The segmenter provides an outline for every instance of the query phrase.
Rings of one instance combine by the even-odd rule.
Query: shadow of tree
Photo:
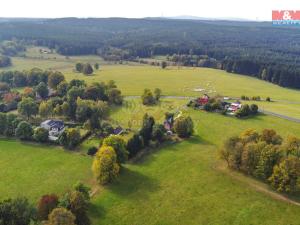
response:
[[[148,193],[151,192],[156,191],[159,187],[159,182],[154,179],[146,176],[142,174],[137,171],[129,169],[125,167],[123,167],[121,173],[119,177],[113,184],[109,186],[109,191],[110,189],[113,193],[126,198],[134,198],[138,196],[138,198],[146,198]]]
[[[106,186],[106,190],[111,192],[112,195],[105,195],[110,197],[103,199],[101,198],[95,201],[109,201],[113,208],[113,204],[117,204],[118,201],[113,201],[114,198],[119,200],[124,199],[128,199],[131,201],[139,201],[147,199],[149,193],[157,191],[159,188],[159,182],[152,178],[146,176],[142,174],[137,171],[124,167],[121,172],[120,176],[110,185]],[[104,206],[98,202],[95,202],[89,205],[89,215],[91,219],[105,217],[106,212],[106,208],[102,207]]]

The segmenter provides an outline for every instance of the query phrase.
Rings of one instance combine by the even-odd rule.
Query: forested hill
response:
[[[140,19],[108,18],[92,19],[62,18],[64,19],[36,19],[28,20],[4,19],[0,20],[0,39],[5,40],[15,38],[28,41],[38,45],[42,45],[57,49],[59,53],[66,55],[97,54],[114,59],[130,59],[138,57],[149,57],[155,55],[175,55],[172,60],[185,65],[216,67],[224,69],[230,72],[239,73],[258,77],[283,86],[300,88],[300,29],[296,27],[282,27],[274,26],[269,22],[204,21],[192,20],[172,20],[158,18]],[[208,57],[208,62],[203,62],[204,57]]]

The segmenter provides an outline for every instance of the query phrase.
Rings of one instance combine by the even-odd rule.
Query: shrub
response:
[[[152,138],[153,140],[157,140],[158,142],[162,142],[164,138],[166,131],[165,127],[161,124],[155,124],[153,127],[152,134]]]
[[[70,211],[72,212],[76,219],[75,220],[75,224],[78,225],[89,225],[90,223],[86,212],[88,207],[88,203],[85,197],[81,192],[77,191],[72,191],[74,192],[71,192],[69,201],[70,205],[69,206]]]
[[[75,216],[68,210],[64,208],[56,208],[50,213],[48,223],[50,225],[75,225]]]
[[[267,102],[271,102],[271,98],[269,97],[267,97],[266,100]]]
[[[133,137],[132,137],[128,140],[127,145],[126,147],[129,153],[129,158],[131,158],[137,154],[137,153],[143,149],[144,145],[143,138],[138,134],[134,134]]]
[[[244,117],[248,116],[251,112],[250,108],[248,104],[244,104],[246,105],[242,105],[241,109],[239,109],[236,113],[236,117]]]
[[[38,142],[47,142],[48,140],[49,133],[48,130],[45,129],[41,127],[37,127],[34,131],[33,138]]]
[[[18,198],[14,199],[10,199],[4,200],[0,203],[0,224],[7,225],[27,225],[36,220],[36,216],[34,207],[30,204],[26,198]]]
[[[42,196],[38,203],[37,208],[38,218],[41,220],[46,220],[48,219],[48,215],[50,214],[52,210],[56,208],[59,202],[58,203],[58,198],[56,195],[52,194],[50,195],[46,195]]]
[[[113,148],[114,149],[117,156],[117,162],[120,164],[126,162],[126,161],[128,158],[128,152],[126,149],[126,144],[124,140],[119,136],[115,135],[111,135],[103,140],[103,145],[105,146],[109,146]]]
[[[143,118],[143,122],[142,127],[139,133],[142,138],[143,138],[143,142],[145,146],[149,146],[148,145],[151,139],[152,135],[153,125],[154,127],[155,122],[154,118],[146,113]]]
[[[95,156],[92,167],[93,172],[97,180],[100,184],[106,184],[110,182],[115,178],[116,178],[119,172],[119,166],[117,162],[117,157],[115,151],[112,147],[108,146],[102,146],[98,151]]]
[[[91,190],[91,188],[87,186],[80,182],[77,182],[73,187],[73,189],[83,194],[83,195],[87,201],[90,200],[90,196],[89,194]]]
[[[23,121],[19,123],[16,129],[16,136],[22,140],[29,140],[31,139],[33,134],[33,130],[31,124],[27,123],[29,122]]]
[[[250,107],[251,114],[255,115],[256,114],[258,113],[258,106],[255,104],[251,104]]]
[[[89,75],[93,73],[93,69],[92,66],[88,63],[86,64],[84,64],[82,69],[82,73],[86,75]]]
[[[79,129],[74,128],[67,128],[61,135],[59,138],[59,143],[65,147],[65,148],[70,149],[74,149],[80,142],[80,138],[81,138]]]
[[[121,91],[119,89],[115,88],[111,88],[110,90],[109,88],[107,95],[108,93],[108,100],[110,104],[121,105],[122,105],[123,101],[123,96],[121,95]]]
[[[102,135],[105,136],[110,136],[108,135],[113,134],[114,130],[114,129],[110,123],[104,121],[103,123],[102,121],[101,127]]]
[[[152,90],[146,89],[145,88],[143,95],[141,96],[142,100],[142,103],[145,105],[154,105],[156,102],[156,100],[151,91]]]
[[[161,96],[161,92],[162,93],[161,89],[157,88],[155,88],[154,93],[156,101],[159,101]]]
[[[184,138],[190,137],[193,133],[194,126],[191,117],[189,117],[181,116],[175,120],[174,127],[175,132],[176,132],[179,137]]]
[[[206,103],[205,105],[204,103],[203,109],[208,112],[212,111],[212,105],[210,103]]]
[[[93,146],[94,147],[90,147],[88,150],[87,154],[93,156],[95,155],[98,150],[98,148]]]
[[[163,61],[161,64],[161,68],[164,69],[167,67],[167,62]]]

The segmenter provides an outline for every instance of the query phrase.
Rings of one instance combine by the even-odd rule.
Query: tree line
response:
[[[229,168],[240,171],[246,174],[250,175],[267,182],[275,189],[280,192],[291,193],[297,193],[300,189],[299,180],[300,182],[300,139],[294,136],[288,136],[285,140],[272,129],[265,129],[260,133],[252,129],[248,129],[240,134],[239,136],[234,136],[227,139],[224,143],[223,147],[220,151],[221,158],[225,160]]]
[[[217,68],[221,68],[229,72],[239,73],[257,77],[283,86],[299,88],[299,40],[298,29],[284,29],[272,26],[269,22],[258,23],[254,22],[218,21],[190,21],[159,19],[155,20],[141,19],[124,19],[120,18],[102,19],[90,19],[64,18],[63,19],[47,20],[41,19],[42,24],[35,21],[8,21],[0,23],[0,39],[9,40],[16,38],[30,44],[46,46],[52,49],[56,49],[58,53],[65,55],[74,55],[97,54],[102,56],[106,59],[115,61],[124,60],[135,60],[139,58],[147,58],[159,55],[172,56],[177,54],[175,58],[185,65],[192,65]]]

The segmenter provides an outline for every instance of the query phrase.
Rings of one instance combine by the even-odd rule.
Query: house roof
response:
[[[64,127],[64,122],[60,120],[47,120],[45,121],[41,124],[46,125],[47,125],[52,128],[58,128],[60,129]]]

